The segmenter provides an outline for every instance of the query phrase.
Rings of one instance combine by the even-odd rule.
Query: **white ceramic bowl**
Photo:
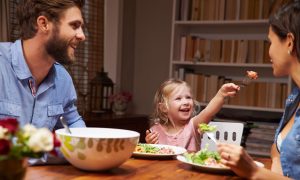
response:
[[[139,140],[140,134],[134,131],[120,129],[106,128],[88,128],[70,128],[72,134],[67,133],[64,129],[59,129],[55,131],[58,138],[61,142],[61,146],[60,149],[64,156],[71,164],[80,169],[93,171],[104,170],[120,166],[123,163],[130,158]]]

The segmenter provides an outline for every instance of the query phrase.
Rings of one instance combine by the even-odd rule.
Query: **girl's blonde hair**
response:
[[[156,92],[154,98],[154,111],[152,115],[152,118],[150,122],[150,126],[151,126],[156,123],[165,124],[166,124],[170,123],[168,117],[168,111],[167,113],[168,105],[168,100],[169,96],[177,87],[181,86],[185,86],[191,89],[189,85],[184,81],[177,79],[170,79],[162,83]]]

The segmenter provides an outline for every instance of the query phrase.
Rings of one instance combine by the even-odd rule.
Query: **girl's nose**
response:
[[[189,104],[190,100],[189,102],[189,99],[183,99],[183,104],[186,104],[184,105]]]

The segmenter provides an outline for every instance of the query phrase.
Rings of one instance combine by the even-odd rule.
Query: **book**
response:
[[[187,35],[186,37],[186,41],[185,56],[185,61],[193,61],[194,53],[194,40],[193,36],[189,35]]]
[[[269,16],[270,8],[271,4],[271,0],[263,0],[262,16],[261,18],[263,19],[267,19]]]
[[[194,21],[195,21],[200,19],[199,14],[200,16],[200,0],[192,0],[191,13],[191,20]]]
[[[256,40],[248,40],[248,51],[246,61],[248,63],[256,63],[256,55],[255,57],[256,53]]]
[[[238,63],[246,63],[247,56],[248,46],[248,40],[238,40],[237,54],[236,61]]]
[[[237,0],[226,0],[225,9],[225,20],[236,20],[237,18]]]
[[[275,13],[278,9],[280,7],[284,4],[290,0],[273,0],[273,2],[270,7],[269,12],[269,16]]]
[[[231,51],[232,45],[232,40],[223,40],[222,43],[222,48],[221,61],[219,62],[223,62],[227,63],[230,62],[231,58],[231,54],[232,50]]]
[[[180,15],[179,19],[183,21],[185,21],[189,20],[189,11],[190,7],[189,9],[190,4],[190,0],[181,0],[180,7],[180,13],[179,17]]]
[[[186,36],[181,36],[180,41],[180,61],[184,61],[185,59],[186,46],[186,42],[187,40]]]

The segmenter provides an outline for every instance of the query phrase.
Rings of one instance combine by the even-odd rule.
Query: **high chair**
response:
[[[217,141],[226,143],[240,145],[241,143],[244,125],[243,123],[223,122],[210,122],[209,125],[213,125],[216,126],[216,131],[212,133],[214,134]],[[216,144],[208,137],[206,133],[204,133],[201,142],[201,149],[205,148],[206,144],[208,144],[208,150],[212,151],[216,151],[217,149]]]

